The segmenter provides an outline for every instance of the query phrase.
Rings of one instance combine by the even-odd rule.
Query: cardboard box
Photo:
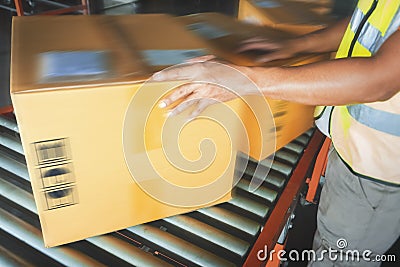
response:
[[[238,18],[247,22],[258,25],[265,25],[284,31],[300,35],[315,31],[327,27],[332,21],[325,13],[319,14],[321,6],[316,5],[309,3],[296,2],[273,0],[241,0],[239,4]]]
[[[260,63],[255,60],[266,51],[250,51],[239,53],[237,51],[240,47],[242,42],[251,38],[257,37],[266,39],[272,42],[280,42],[295,37],[299,32],[290,33],[273,28],[269,26],[249,24],[234,18],[218,13],[211,13],[202,13],[189,15],[175,18],[181,23],[191,32],[208,43],[209,50],[218,57],[237,65],[244,66],[260,66],[264,67],[273,66],[291,66],[304,64],[318,61],[326,59],[326,54],[303,54],[289,59],[277,60],[267,63]]]
[[[324,16],[330,16],[330,14],[331,14],[334,2],[333,0],[286,0],[289,2],[293,2],[309,4],[309,7],[312,12],[314,12],[319,15]]]
[[[272,41],[280,41],[295,37],[294,35],[289,33],[277,30],[267,26],[261,27],[241,22],[231,17],[218,13],[201,13],[178,17],[177,20],[183,24],[189,31],[206,41],[214,54],[237,65],[244,66],[266,66],[268,65],[256,62],[256,58],[260,55],[252,51],[241,53],[237,52],[242,42],[251,38],[258,37],[267,38]],[[282,60],[269,65],[276,66],[284,65],[290,62],[298,61],[303,59],[296,58],[294,59]]]
[[[185,125],[188,113],[167,119],[166,111],[157,107],[158,100],[172,89],[183,82],[142,83],[153,71],[203,53],[208,46],[195,36],[190,34],[172,18],[165,15],[137,15],[133,16],[48,16],[14,17],[12,31],[11,93],[43,234],[45,245],[51,247],[114,231],[135,225],[227,201],[231,198],[237,139],[235,126],[241,123],[221,105],[214,105],[202,115],[225,117],[227,129],[208,119],[197,119]],[[239,101],[232,101],[228,105],[239,113],[240,107]],[[213,140],[214,144],[203,142],[204,137]]]
[[[133,16],[103,16],[15,17],[13,23],[11,73],[11,94],[20,130],[33,190],[46,246],[54,246],[121,229],[131,226],[227,201],[231,198],[236,150],[244,151],[259,160],[264,158],[312,126],[312,108],[286,102],[268,100],[274,119],[266,114],[258,124],[253,111],[264,114],[266,102],[264,97],[249,97],[210,107],[202,114],[203,118],[196,119],[185,126],[187,113],[167,119],[166,111],[157,107],[158,100],[184,81],[174,81],[162,83],[143,83],[153,72],[195,56],[214,53],[228,60],[252,64],[251,58],[236,57],[235,47],[223,42],[219,48],[214,41],[200,38],[186,29],[181,20],[164,15],[137,15]],[[238,26],[235,21],[223,21],[215,15],[198,15],[190,18],[226,26],[231,35],[228,43],[235,42],[242,35],[234,32],[241,27],[247,33],[249,25]],[[314,61],[319,57],[309,57],[293,60],[290,64]],[[204,118],[208,116],[219,118],[222,125]],[[278,37],[283,33],[272,31]],[[225,45],[227,53],[221,53]],[[276,129],[278,139],[275,145]],[[213,140],[213,144],[204,140]]]
[[[250,143],[250,150],[249,155],[257,160],[261,160],[272,154],[279,149],[309,129],[314,124],[314,107],[286,101],[274,100],[257,96],[244,97],[248,104],[240,115],[248,132]],[[238,49],[238,44],[247,39],[255,37],[263,37],[272,41],[281,41],[287,38],[293,37],[294,35],[274,29],[267,26],[260,26],[250,25],[218,13],[203,13],[176,18],[181,22],[190,30],[206,40],[213,51],[216,55],[220,55],[226,60],[235,64],[251,66],[297,66],[329,59],[329,54],[317,54],[301,55],[291,59],[274,61],[266,64],[261,64],[254,61],[257,55],[250,53],[237,54],[236,50]],[[272,117],[264,118],[261,124],[263,127],[259,127],[260,123],[254,114],[254,107],[262,106],[262,103],[266,100],[272,113]]]

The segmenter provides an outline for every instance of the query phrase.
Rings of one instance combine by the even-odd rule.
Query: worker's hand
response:
[[[260,56],[257,60],[258,62],[265,63],[276,60],[290,58],[294,56],[298,53],[297,49],[292,45],[294,40],[288,40],[280,42],[275,42],[265,39],[266,38],[255,37],[242,42],[241,45],[237,51],[239,53],[255,50],[259,51],[263,51],[266,53]]]
[[[210,105],[220,102],[228,101],[243,95],[249,94],[255,91],[255,87],[244,73],[248,71],[248,67],[242,67],[224,64],[213,61],[198,61],[195,63],[179,65],[159,72],[153,75],[152,80],[155,81],[181,80],[188,80],[189,82],[179,87],[167,97],[161,100],[159,104],[160,108],[167,108],[173,106],[175,102],[180,102],[170,113],[172,116],[180,113],[190,107],[194,105],[195,108],[188,119],[191,119],[197,116]]]

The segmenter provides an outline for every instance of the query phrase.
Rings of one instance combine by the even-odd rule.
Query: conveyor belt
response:
[[[54,266],[161,266],[239,266],[243,264],[262,230],[301,157],[304,150],[313,134],[313,130],[308,131],[276,153],[275,159],[272,163],[270,173],[265,177],[270,161],[266,160],[259,162],[252,160],[248,162],[244,175],[234,190],[234,198],[229,202],[182,215],[175,216],[101,236],[91,238],[55,248],[44,248],[36,208],[30,187],[28,174],[15,120],[12,115],[0,117],[0,266],[30,266],[26,263],[37,266],[50,264]],[[254,193],[248,190],[249,182],[255,176],[266,179]],[[239,156],[238,160],[247,160]]]

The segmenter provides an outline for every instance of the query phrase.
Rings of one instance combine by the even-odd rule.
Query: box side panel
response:
[[[193,207],[189,208],[166,205],[142,191],[131,175],[125,161],[122,136],[125,114],[132,96],[139,86],[120,86],[116,87],[104,87],[81,90],[69,90],[23,94],[14,94],[13,98],[32,185],[44,236],[46,246],[54,246],[121,229],[130,226],[193,210]],[[231,187],[233,176],[233,167],[224,179],[224,184],[227,188]],[[222,197],[207,205],[228,201],[231,196],[227,189]],[[165,117],[158,114],[149,125],[158,125]],[[160,156],[161,148],[151,150],[157,160]],[[156,188],[160,184],[150,178],[148,181]],[[201,133],[201,123],[192,132]],[[163,194],[170,194],[161,187],[157,189]],[[144,129],[135,129],[141,133]],[[151,146],[151,139],[147,145]],[[184,147],[190,145],[183,143]],[[160,129],[149,129],[155,131]]]

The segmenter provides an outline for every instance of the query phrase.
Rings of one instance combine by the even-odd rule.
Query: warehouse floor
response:
[[[204,4],[204,1],[195,1],[198,5],[187,4],[188,1],[179,1],[165,0],[162,5],[157,1],[147,0],[149,1],[139,1],[134,5],[128,5],[121,7],[115,8],[105,11],[105,13],[113,14],[130,13],[140,13],[163,12],[179,15],[204,11],[217,11],[232,15],[234,15],[237,11],[235,3],[238,1],[230,1],[232,3],[223,5],[221,1],[214,1]],[[296,217],[294,221],[294,227],[290,232],[287,246],[288,250],[293,249],[299,250],[311,248],[312,238],[316,225],[316,205],[310,205],[304,206],[298,205],[296,212]],[[0,108],[10,104],[9,93],[9,76],[10,50],[11,12],[0,9]],[[400,241],[387,253],[389,254],[396,254],[398,259],[400,259]],[[306,262],[298,262],[296,263],[289,263],[288,266],[305,266]],[[391,264],[388,263],[381,265],[386,267],[391,266],[398,266],[395,264]]]

